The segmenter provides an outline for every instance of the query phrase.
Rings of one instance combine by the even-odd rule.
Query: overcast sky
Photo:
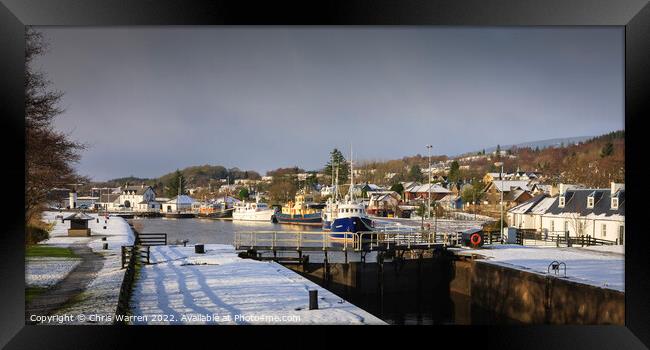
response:
[[[154,177],[189,165],[214,164],[264,171],[295,165],[311,170],[320,168],[327,162],[329,151],[336,146],[348,154],[352,142],[356,159],[390,159],[427,152],[425,144],[433,144],[433,153],[452,155],[493,146],[562,137],[597,135],[624,128],[624,37],[623,28],[524,28],[368,27],[293,28],[275,27],[171,27],[71,28],[40,27],[50,44],[50,51],[36,62],[36,67],[46,72],[56,88],[65,93],[62,105],[67,111],[57,119],[56,127],[89,146],[77,167],[80,173],[99,181],[124,176]]]

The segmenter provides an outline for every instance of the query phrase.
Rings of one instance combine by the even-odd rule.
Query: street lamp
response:
[[[428,183],[429,181],[428,188],[428,193],[427,202],[428,200],[427,209],[427,215],[430,220],[430,212],[431,192],[431,153],[432,145],[428,144],[424,147],[426,147],[428,151]]]
[[[494,165],[498,167],[499,166],[501,167],[501,171],[499,176],[501,181],[500,200],[500,235],[503,235],[503,162],[495,162]]]

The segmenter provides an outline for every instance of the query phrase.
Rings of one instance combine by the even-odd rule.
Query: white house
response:
[[[608,189],[595,189],[567,188],[560,183],[558,196],[552,197],[542,194],[508,210],[508,225],[519,228],[539,230],[549,235],[563,234],[568,231],[570,236],[590,236],[595,238],[618,242],[623,245],[625,241],[625,191],[624,184],[612,183]]]
[[[155,200],[156,194],[152,187],[143,184],[139,186],[126,186],[122,188],[119,197],[119,204],[122,205],[124,210],[130,210],[142,212],[151,211],[158,211],[161,209]]]

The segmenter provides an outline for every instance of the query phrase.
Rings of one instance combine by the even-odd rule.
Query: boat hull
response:
[[[199,213],[198,216],[204,218],[218,219],[223,218],[231,218],[233,215],[233,210],[224,210],[222,211],[218,211],[210,213]]]
[[[285,224],[305,225],[316,226],[321,226],[322,218],[320,213],[307,214],[303,215],[297,215],[292,217],[290,214],[276,213],[275,217],[278,223]]]
[[[186,213],[180,212],[173,213],[175,212],[169,212],[171,213],[166,213],[165,212],[164,217],[169,218],[194,218],[196,215],[193,213]]]
[[[333,221],[330,228],[330,237],[336,239],[351,239],[350,233],[367,232],[372,231],[372,223],[371,219],[354,216],[352,217],[338,218]]]
[[[239,212],[235,211],[232,215],[233,221],[253,221],[272,222],[274,217],[275,211],[273,210],[263,210],[265,211],[247,212]]]

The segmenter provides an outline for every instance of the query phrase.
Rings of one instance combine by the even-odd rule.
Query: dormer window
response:
[[[563,208],[565,205],[565,198],[564,196],[560,196],[559,198],[559,202],[558,206],[561,208]]]
[[[594,198],[593,196],[589,196],[587,199],[587,208],[591,208],[590,209],[594,207]]]
[[[618,209],[619,202],[617,197],[613,197],[611,200],[611,209]]]

